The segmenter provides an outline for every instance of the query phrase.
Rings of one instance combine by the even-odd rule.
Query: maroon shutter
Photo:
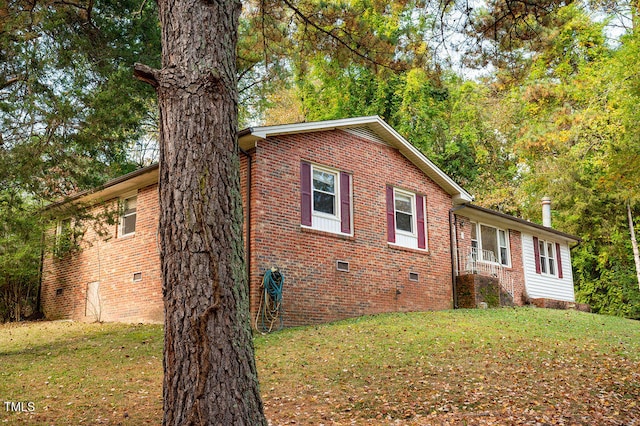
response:
[[[347,234],[351,233],[351,190],[350,175],[344,172],[340,172],[340,204],[341,208],[340,212],[341,216],[341,232]]]
[[[556,243],[556,256],[557,260],[558,276],[561,280],[563,278],[563,274],[561,258],[560,244],[558,243]]]
[[[420,195],[415,195],[416,203],[417,228],[418,236],[418,248],[423,249],[427,248],[426,247],[425,218],[424,205],[424,197]]]
[[[395,219],[394,200],[394,196],[393,187],[387,185],[386,190],[386,203],[387,225],[387,232],[388,242],[395,243],[396,239],[395,236]]]
[[[312,226],[312,199],[311,176],[311,165],[305,162],[301,162],[301,210],[301,225]]]
[[[536,271],[537,274],[541,274],[540,254],[539,249],[539,242],[538,238],[534,236],[533,238],[534,252],[535,263]]]

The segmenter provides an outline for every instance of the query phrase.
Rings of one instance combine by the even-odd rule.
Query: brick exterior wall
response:
[[[501,292],[499,280],[494,277],[475,275],[459,275],[456,280],[456,286],[458,305],[459,308],[471,309],[479,307],[482,302],[486,303],[488,308],[495,308],[503,306],[503,300]]]
[[[451,196],[394,148],[338,130],[280,136],[258,141],[256,148],[249,151],[252,157],[250,275],[251,317],[255,318],[261,297],[261,282],[265,271],[273,266],[278,266],[285,276],[283,300],[285,326],[319,323],[368,314],[397,311],[415,311],[449,309],[453,306],[449,211],[452,206]],[[158,205],[157,184],[138,189],[136,236],[118,238],[118,225],[111,225],[107,238],[99,236],[88,226],[80,252],[59,260],[49,254],[43,264],[42,305],[46,318],[96,321],[87,309],[88,288],[91,283],[99,283],[101,315],[99,319],[105,321],[162,321],[163,311],[160,264],[157,247]],[[352,174],[353,235],[349,237],[301,227],[301,160]],[[385,189],[387,185],[426,196],[427,250],[413,250],[387,244],[386,204]],[[506,268],[515,281],[515,303],[522,304],[524,285],[520,232],[509,230],[512,268]],[[458,248],[470,247],[470,220],[462,215],[457,216],[466,223],[457,227]],[[247,157],[241,153],[241,189],[245,214],[245,242],[247,210]],[[336,261],[349,262],[349,272],[337,271]],[[135,272],[142,272],[142,281],[132,281]],[[418,281],[410,280],[409,273],[418,274]]]
[[[452,284],[448,212],[452,205],[451,197],[421,171],[393,148],[337,130],[282,136],[259,141],[253,155],[251,277],[251,309],[255,316],[260,298],[260,285],[264,272],[273,266],[278,266],[285,276],[283,296],[285,326],[318,323],[367,314],[395,311],[414,311],[452,308]],[[354,232],[352,237],[302,228],[300,206],[300,164],[302,160],[352,174]],[[426,195],[426,208],[428,252],[390,247],[387,242],[385,185],[389,185]],[[337,260],[349,262],[349,272],[336,271]],[[418,274],[418,282],[408,280],[410,271]]]
[[[68,255],[61,259],[56,258],[50,253],[44,258],[41,298],[44,314],[49,319],[71,319],[85,321],[155,322],[163,320],[163,302],[162,298],[160,264],[156,241],[158,221],[158,210],[157,185],[152,185],[138,190],[136,228],[135,235],[118,238],[118,225],[103,225],[109,233],[105,236],[98,235],[90,224],[85,224],[86,231],[82,240],[80,252]],[[100,318],[93,314],[91,308],[87,309],[87,291],[90,283],[97,283],[100,302]],[[142,272],[141,281],[133,281],[133,275],[137,272]],[[113,209],[117,200],[112,200],[106,203]],[[92,210],[103,209],[104,204]]]

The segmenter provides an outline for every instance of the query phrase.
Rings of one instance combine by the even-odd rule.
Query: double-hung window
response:
[[[333,217],[337,219],[337,208],[338,192],[337,194],[338,173],[322,169],[313,168],[312,182],[313,190],[313,207],[312,209],[314,214],[325,214]]]
[[[137,194],[128,196],[121,199],[121,211],[119,233],[119,237],[129,236],[135,234],[136,227],[137,213]]]
[[[59,221],[56,228],[55,243],[54,250],[54,254],[58,257],[62,257],[64,256],[74,249],[74,245],[76,244],[73,226],[72,225],[72,218],[66,218]]]
[[[348,173],[302,161],[301,166],[301,226],[333,233],[353,235],[352,213],[352,176]]]
[[[56,234],[56,238],[59,243],[62,239],[70,240],[72,235],[72,222],[71,218],[66,218],[59,221],[57,225]]]
[[[413,235],[416,227],[415,224],[415,195],[395,190],[394,196],[395,224],[396,232],[407,233]]]
[[[563,278],[560,244],[546,241],[533,237],[534,249],[534,254],[536,266],[536,273],[546,275],[555,276],[553,277]]]
[[[475,260],[479,261],[499,263],[504,266],[510,266],[508,231],[492,226],[471,222],[471,237],[472,255]]]
[[[387,186],[386,191],[387,213],[387,241],[392,244],[409,248],[422,249],[427,249],[426,219],[425,210],[426,212],[425,196],[396,188],[391,186]]]

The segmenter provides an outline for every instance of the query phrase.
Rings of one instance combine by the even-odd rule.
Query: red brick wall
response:
[[[262,276],[267,269],[277,264],[285,275],[284,304],[286,326],[315,323],[381,312],[447,309],[452,307],[451,265],[448,214],[452,198],[393,148],[339,131],[328,131],[279,137],[260,142],[252,153],[251,270],[250,283],[252,319],[257,312]],[[139,190],[136,236],[116,239],[117,225],[110,227],[110,240],[104,241],[88,228],[82,252],[64,259],[54,259],[51,255],[45,259],[42,298],[44,311],[48,318],[70,318],[90,321],[95,319],[85,315],[87,284],[99,280],[102,311],[101,321],[157,321],[162,319],[161,275],[156,240],[158,207],[157,185]],[[354,236],[347,237],[305,229],[300,226],[300,160],[309,161],[352,174]],[[385,185],[390,185],[426,195],[426,209],[428,252],[391,247],[386,242]],[[241,154],[241,185],[246,218],[246,194],[247,158]],[[336,271],[336,260],[349,262],[350,272]],[[142,282],[132,282],[133,272],[143,272]],[[409,281],[409,272],[418,273],[418,282]]]
[[[323,322],[367,314],[394,311],[410,311],[452,308],[452,286],[448,213],[452,203],[449,195],[398,152],[388,146],[362,139],[342,131],[328,131],[278,137],[259,142],[254,155],[252,199],[251,306],[255,316],[261,294],[259,287],[264,271],[277,265],[285,275],[284,296],[285,326]],[[300,163],[302,159],[352,174],[354,236],[348,237],[300,228]],[[386,237],[385,188],[387,184],[426,195],[426,212],[429,252],[389,247]],[[336,271],[336,260],[349,262],[350,272]],[[419,273],[419,282],[409,281],[409,272]]]
[[[105,225],[108,235],[99,237],[90,224],[85,224],[86,230],[81,245],[82,249],[79,253],[71,254],[61,259],[54,258],[51,253],[46,256],[43,267],[42,300],[43,311],[48,319],[57,319],[66,318],[85,321],[96,321],[95,316],[86,315],[87,288],[90,282],[98,282],[101,312],[100,320],[133,322],[163,321],[163,306],[159,257],[156,241],[158,218],[157,184],[138,190],[136,229],[135,235],[118,238],[118,225]],[[133,281],[134,272],[143,272],[141,281]],[[108,204],[113,207],[117,200],[111,200]]]

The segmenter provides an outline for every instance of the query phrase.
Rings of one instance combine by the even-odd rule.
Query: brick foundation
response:
[[[573,309],[585,312],[591,312],[590,306],[587,304],[572,302],[556,300],[544,298],[537,298],[533,299],[530,299],[531,304],[535,305],[537,307],[543,308],[564,310],[569,309]]]

